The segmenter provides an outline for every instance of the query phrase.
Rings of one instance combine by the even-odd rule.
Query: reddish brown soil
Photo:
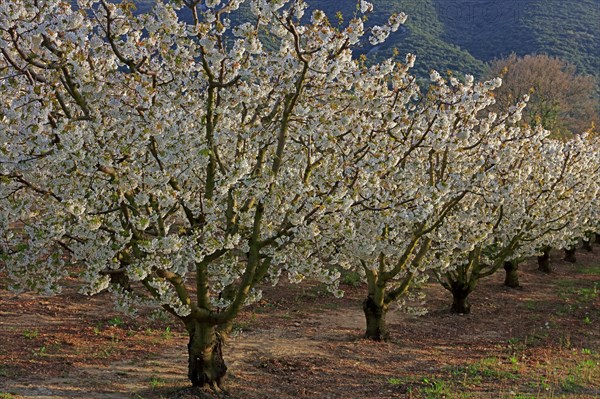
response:
[[[229,369],[228,380],[229,397],[239,399],[273,399],[311,398],[326,399],[456,398],[600,398],[600,247],[595,246],[595,254],[579,251],[577,265],[567,264],[554,257],[555,274],[547,275],[538,272],[533,261],[522,264],[520,274],[522,291],[502,287],[503,272],[481,282],[471,298],[473,309],[470,315],[451,315],[447,310],[450,303],[449,294],[433,281],[426,285],[428,314],[420,317],[393,311],[387,318],[393,337],[386,344],[361,339],[364,323],[361,307],[365,287],[344,286],[347,295],[341,299],[332,298],[321,286],[308,283],[297,286],[286,284],[266,289],[262,302],[246,310],[236,323],[237,334],[229,340],[224,350]],[[69,398],[176,398],[213,397],[186,388],[186,336],[173,320],[149,321],[143,315],[132,320],[110,310],[111,301],[107,293],[87,299],[68,288],[63,295],[48,298],[0,291],[0,398],[56,399]]]

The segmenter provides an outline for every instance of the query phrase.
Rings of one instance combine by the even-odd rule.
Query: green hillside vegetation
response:
[[[369,16],[366,25],[383,24],[391,13],[404,12],[409,16],[405,27],[394,34],[383,44],[373,47],[366,41],[355,52],[367,55],[369,60],[376,61],[393,56],[396,49],[401,59],[409,52],[418,55],[414,71],[421,76],[426,76],[432,68],[441,72],[452,71],[472,74],[480,78],[486,71],[486,63],[492,60],[505,57],[513,53],[520,55],[543,53],[561,58],[575,65],[579,73],[590,74],[600,79],[600,0],[480,0],[370,0],[376,8]],[[346,24],[357,13],[357,0],[306,0],[310,7],[306,18],[317,8],[325,11],[334,25],[339,23],[338,11]],[[249,15],[248,5],[244,5],[233,18],[239,21],[247,19]],[[154,0],[137,0],[138,11],[144,12],[150,8]]]
[[[457,45],[465,49],[476,58],[485,61],[505,57],[512,53],[522,56],[527,54],[542,53],[558,57],[577,66],[578,72],[598,76],[600,72],[600,0],[577,0],[568,2],[561,0],[483,0],[475,2],[471,0],[436,0],[439,19],[446,29],[441,37],[446,41]]]
[[[547,0],[534,4],[529,11],[531,17],[535,19],[535,24],[530,25],[536,39],[536,46],[539,52],[557,56],[574,64],[578,67],[579,72],[594,75],[600,79],[600,0],[580,0],[568,2],[560,0]]]
[[[422,75],[432,68],[441,71],[452,70],[481,76],[485,70],[485,63],[515,53],[519,55],[546,53],[558,57],[576,65],[579,72],[600,77],[600,0],[576,0],[568,2],[560,0],[374,0],[375,12],[369,19],[369,24],[381,24],[390,13],[402,11],[408,13],[407,29],[391,36],[387,42],[369,54],[379,58],[391,56],[390,48],[397,48],[401,54],[412,52],[419,58],[415,69]],[[323,8],[332,16],[337,8],[342,7],[344,16],[351,16],[355,11],[357,4],[353,1],[309,0],[309,4]]]
[[[361,52],[366,53],[375,60],[391,56],[395,47],[401,55],[410,52],[417,55],[416,71],[421,75],[428,73],[431,68],[444,72],[448,70],[470,73],[480,77],[485,71],[485,63],[515,53],[519,55],[546,53],[558,57],[576,65],[579,73],[590,74],[600,78],[600,0],[576,0],[568,2],[559,0],[372,0],[376,10],[369,18],[367,25],[382,24],[390,13],[404,11],[409,17],[405,29],[391,36],[386,43],[374,49],[367,44]],[[335,13],[340,10],[345,18],[351,18],[356,10],[356,1],[307,0],[312,7],[324,9],[334,20]]]
[[[514,52],[518,55],[523,55],[535,52],[537,40],[528,24],[533,22],[526,19],[531,17],[525,15],[525,10],[529,10],[532,4],[541,1],[537,0],[486,0],[475,2],[468,0],[456,0],[450,1],[436,0],[438,18],[445,28],[440,35],[444,41],[451,42],[465,49],[477,59],[488,61],[495,58],[502,58]]]
[[[372,1],[375,6],[374,12],[368,16],[367,26],[379,25],[384,24],[390,14],[397,12],[405,12],[409,17],[406,23],[406,27],[391,35],[385,43],[374,47],[365,41],[362,48],[358,49],[358,53],[368,55],[368,59],[372,61],[379,61],[385,58],[393,56],[395,48],[402,58],[406,53],[412,53],[418,56],[415,69],[420,76],[426,76],[432,68],[444,72],[448,70],[457,71],[479,75],[483,72],[485,67],[483,62],[475,58],[467,51],[453,44],[443,40],[444,26],[437,16],[435,0],[380,0]],[[314,0],[308,0],[312,8],[321,8],[329,15],[333,23],[337,22],[336,14],[339,10],[346,21],[353,17],[356,11],[356,2],[352,1]]]

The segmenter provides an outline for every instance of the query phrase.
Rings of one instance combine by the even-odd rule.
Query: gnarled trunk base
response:
[[[451,307],[451,312],[457,314],[469,314],[471,310],[471,306],[468,300],[467,294],[461,293],[457,294],[453,291],[453,303]]]
[[[222,353],[223,339],[220,334],[216,331],[215,327],[201,324],[195,324],[192,328],[188,330],[190,338],[188,346],[188,376],[191,382],[194,387],[209,387],[216,391],[223,389],[223,380],[227,370]]]
[[[589,236],[587,238],[582,241],[582,248],[587,251],[589,252],[593,252],[592,242],[592,238],[593,237]]]
[[[389,332],[386,325],[386,315],[387,309],[376,304],[372,296],[368,296],[363,302],[363,309],[366,320],[366,331],[364,337],[371,340],[378,341],[387,341],[389,338]]]
[[[537,257],[538,263],[538,270],[545,273],[549,274],[552,272],[550,264],[550,249],[544,249],[543,254]]]
[[[504,268],[506,272],[505,280],[504,285],[513,288],[521,288],[519,282],[518,269],[518,265],[517,261],[505,261],[504,264]]]

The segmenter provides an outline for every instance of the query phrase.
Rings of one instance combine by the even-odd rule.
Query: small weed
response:
[[[583,320],[584,324],[587,324],[588,325],[592,323],[592,322],[589,316],[585,316]]]
[[[387,382],[392,385],[401,385],[403,382],[403,380],[399,378],[391,377],[389,378],[388,378]]]
[[[592,350],[587,348],[582,348],[581,351],[582,354],[587,355],[592,355]]]
[[[514,365],[518,364],[519,361],[517,357],[513,355],[509,359],[510,363]]]
[[[541,378],[541,379],[537,385],[537,388],[544,391],[550,391],[551,387],[551,385],[546,378]]]
[[[580,288],[577,293],[580,301],[583,302],[588,302],[596,299],[600,293],[600,290],[597,283],[591,288]]]
[[[431,399],[444,398],[448,397],[450,394],[450,389],[445,385],[444,381],[434,380],[430,380],[425,377],[422,381],[427,385],[422,391],[426,396],[427,399]]]
[[[100,349],[94,353],[94,357],[96,358],[100,358],[105,359],[110,358],[113,353],[115,349],[115,344],[111,343],[109,346],[104,348]]]
[[[171,327],[169,326],[167,326],[164,331],[163,331],[161,335],[164,340],[169,340],[173,338],[173,334],[171,331]]]
[[[532,311],[537,309],[539,304],[536,301],[532,300],[527,300],[525,303],[525,305],[527,309]]]
[[[28,339],[36,339],[40,334],[39,330],[36,328],[31,329],[25,328],[27,329],[23,330],[23,336]]]
[[[43,356],[47,353],[46,352],[47,349],[45,345],[43,346],[42,346],[36,350],[33,350],[32,353],[35,356]]]
[[[150,380],[150,386],[153,390],[158,388],[164,385],[164,381],[156,377],[152,377]]]
[[[25,329],[23,332],[23,336],[28,339],[34,339],[38,337],[39,335],[39,330],[37,329]]]
[[[11,394],[7,392],[0,392],[0,399],[15,399],[15,397]]]
[[[124,323],[124,322],[120,317],[116,316],[116,317],[111,318],[107,323],[109,326],[116,327],[121,327]]]

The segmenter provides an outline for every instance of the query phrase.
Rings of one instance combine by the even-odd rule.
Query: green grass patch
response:
[[[587,303],[592,301],[600,297],[600,283],[595,282],[591,287],[581,287],[581,281],[569,280],[560,280],[556,283],[559,287],[559,297],[564,300],[571,299],[576,301],[579,303]]]
[[[390,385],[399,386],[397,385],[402,385],[406,382],[403,379],[395,377],[389,377],[387,381]]]
[[[570,375],[563,379],[560,383],[560,387],[563,393],[579,393],[585,389],[586,388],[582,385],[580,383],[575,376],[571,375]]]
[[[596,265],[577,265],[576,270],[577,274],[600,276],[600,264]]]
[[[507,370],[505,365],[496,357],[488,357],[475,363],[463,366],[456,366],[445,369],[450,372],[450,374],[454,382],[466,387],[479,385],[487,381],[495,381],[518,380],[521,376],[512,369]]]
[[[525,303],[525,307],[529,310],[533,311],[539,308],[540,301],[531,300],[527,300]]]

